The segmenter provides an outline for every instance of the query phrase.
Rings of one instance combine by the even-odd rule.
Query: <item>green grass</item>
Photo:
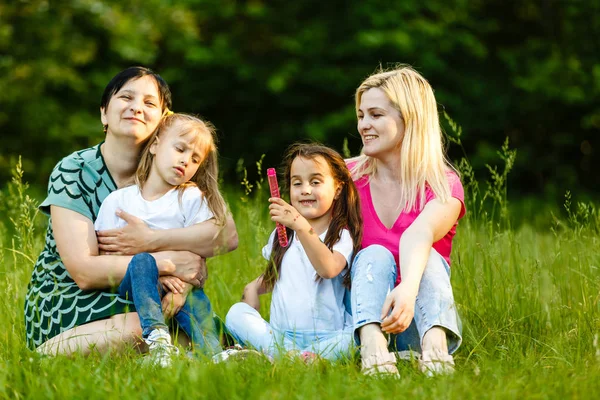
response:
[[[272,365],[253,360],[214,365],[205,360],[178,360],[170,371],[146,370],[138,364],[139,356],[133,351],[122,354],[42,358],[24,346],[23,302],[34,259],[41,250],[46,219],[32,212],[33,199],[27,200],[27,189],[20,185],[17,177],[0,199],[2,248],[0,252],[0,283],[4,297],[0,303],[0,397],[5,398],[208,398],[443,398],[594,398],[600,396],[600,247],[598,214],[593,206],[575,205],[562,220],[549,213],[545,218],[531,216],[532,221],[544,220],[543,224],[510,220],[510,211],[497,218],[483,212],[468,216],[460,223],[453,250],[452,279],[456,300],[463,323],[464,343],[455,356],[457,370],[454,375],[431,379],[424,376],[410,363],[400,364],[401,380],[379,379],[362,376],[357,363],[332,364],[324,362],[309,366],[299,362],[285,361]],[[224,316],[229,306],[239,300],[244,284],[258,275],[264,266],[260,252],[272,227],[266,215],[266,191],[255,184],[254,191],[249,196],[240,191],[231,191],[228,197],[237,223],[240,240],[239,250],[210,260],[207,291],[217,313]],[[268,298],[262,298],[262,310],[268,311]]]

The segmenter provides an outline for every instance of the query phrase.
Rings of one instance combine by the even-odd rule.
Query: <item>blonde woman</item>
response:
[[[362,155],[347,162],[360,194],[364,229],[362,247],[353,264],[351,298],[356,340],[360,343],[363,372],[398,374],[395,354],[388,350],[412,350],[419,353],[421,369],[428,375],[453,372],[454,363],[451,355],[461,344],[460,320],[456,312],[450,280],[450,254],[457,223],[465,213],[463,188],[458,176],[445,159],[435,97],[429,83],[411,67],[403,66],[393,70],[377,73],[367,78],[356,91],[357,127],[363,142]]]

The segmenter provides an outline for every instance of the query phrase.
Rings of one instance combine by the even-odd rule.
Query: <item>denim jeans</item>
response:
[[[159,271],[154,257],[147,253],[141,253],[134,256],[129,265],[126,273],[118,289],[119,296],[133,302],[140,319],[143,338],[147,338],[151,331],[158,328],[168,330],[162,310],[161,298],[167,293],[159,281]],[[180,328],[187,334],[195,348],[212,353],[220,350],[220,344],[212,316],[211,304],[203,290],[194,288],[188,295],[184,305],[174,318]]]
[[[420,283],[416,301],[413,321],[405,331],[391,336],[390,341],[391,350],[401,351],[410,350],[421,352],[423,337],[428,330],[436,326],[444,328],[447,332],[448,348],[450,354],[456,351],[462,342],[461,332],[463,328],[455,306],[450,279],[450,269],[444,258],[434,249],[432,249]],[[397,275],[397,268],[394,257],[390,251],[379,245],[372,245],[360,251],[355,258],[351,271],[352,284],[351,297],[351,302],[354,324],[354,338],[359,345],[358,328],[370,323],[381,323],[381,312],[385,298],[394,287]]]
[[[315,353],[328,360],[335,360],[352,357],[354,350],[352,334],[352,327],[341,331],[302,331],[280,330],[273,327],[261,317],[260,313],[246,303],[236,303],[230,309],[226,317],[226,327],[232,335],[240,344],[253,347],[272,357],[283,354],[290,350],[307,351]]]

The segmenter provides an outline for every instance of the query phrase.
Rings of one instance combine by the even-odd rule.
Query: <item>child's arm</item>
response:
[[[263,279],[262,275],[256,279],[247,284],[244,290],[241,301],[249,305],[258,311],[260,310],[260,301],[259,296],[267,293],[271,291],[266,288]]]
[[[347,262],[346,258],[339,252],[330,250],[320,239],[318,234],[314,230],[307,220],[292,206],[280,198],[271,198],[270,213],[273,221],[278,222],[294,230],[304,249],[311,263],[319,276],[326,279],[330,279],[339,275],[346,266]]]
[[[164,276],[159,276],[159,283],[163,286],[166,291],[174,293],[183,293],[186,288],[185,283],[178,278],[171,275]]]

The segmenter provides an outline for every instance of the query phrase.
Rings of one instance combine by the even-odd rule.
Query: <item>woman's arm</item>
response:
[[[235,224],[231,214],[227,217],[225,226],[218,226],[214,219],[187,227],[163,230],[152,230],[142,220],[123,211],[119,211],[117,215],[128,223],[125,227],[98,232],[98,245],[101,251],[111,254],[136,254],[142,252],[153,252],[169,250],[179,251],[183,250],[190,251],[203,257],[208,257],[229,252],[237,248],[238,244],[238,238]]]
[[[340,274],[347,264],[346,258],[339,252],[330,250],[320,239],[318,234],[314,230],[307,220],[292,206],[280,198],[271,198],[270,212],[272,220],[280,223],[294,230],[304,249],[311,263],[319,276],[325,279],[330,279],[335,277]]]
[[[50,206],[53,232],[57,248],[65,267],[78,286],[83,290],[104,289],[118,285],[124,277],[128,265],[131,260],[132,256],[99,255],[96,235],[92,221],[83,215],[71,210],[56,206]],[[197,284],[196,277],[202,266],[202,261],[200,257],[186,252],[162,252],[153,254],[157,262],[160,275],[173,275],[189,283]]]
[[[423,210],[411,225],[402,235],[399,245],[402,282],[387,296],[382,309],[382,330],[388,333],[398,333],[404,331],[410,324],[414,315],[414,307],[422,276],[433,244],[441,239],[447,234],[457,221],[461,211],[462,205],[458,199],[452,197],[447,203],[443,203],[439,200],[435,199],[427,203]],[[392,313],[387,316],[392,307]]]
[[[258,311],[260,310],[260,301],[259,296],[270,292],[266,287],[263,280],[263,276],[261,275],[256,279],[247,284],[244,289],[241,301],[249,305]]]

